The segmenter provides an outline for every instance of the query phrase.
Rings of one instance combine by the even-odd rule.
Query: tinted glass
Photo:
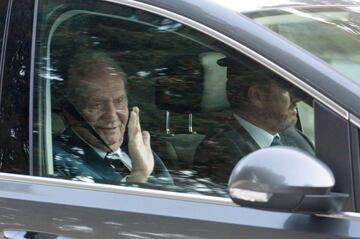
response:
[[[310,52],[323,60],[352,80],[359,83],[359,79],[360,45],[360,7],[320,7],[290,8],[257,12],[252,12],[246,14],[257,22],[267,27]]]
[[[4,30],[5,25],[6,15],[8,3],[9,2],[5,0],[0,2],[0,47],[2,46]]]
[[[283,144],[299,148],[313,154],[313,112],[311,106],[312,98],[302,92],[268,69],[208,36],[178,22],[139,10],[118,5],[95,2],[88,4],[81,2],[70,4],[66,1],[46,1],[45,8],[39,19],[37,54],[38,75],[36,79],[35,116],[34,128],[36,143],[36,174],[82,181],[147,187],[191,193],[227,196],[226,184],[232,169],[241,158],[255,150],[277,144]],[[149,132],[141,134],[141,129]]]
[[[30,71],[31,49],[32,26],[33,16],[33,0],[15,1],[12,5],[12,13],[10,18],[6,49],[6,54],[4,58],[4,69],[2,83],[0,114],[0,167],[2,172],[7,172],[23,174],[29,174],[29,160],[30,156],[29,143],[29,115]]]

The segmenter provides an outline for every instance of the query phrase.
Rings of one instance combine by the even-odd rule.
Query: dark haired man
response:
[[[232,170],[240,159],[246,155],[261,148],[280,145],[295,147],[314,155],[314,149],[312,144],[307,137],[294,127],[298,119],[297,104],[300,100],[306,101],[310,98],[277,75],[263,66],[245,56],[237,61],[226,58],[218,60],[218,64],[227,68],[227,95],[231,108],[232,114],[227,123],[227,127],[204,141],[197,150],[194,168],[202,177],[210,177],[214,182],[222,184],[225,188]]]

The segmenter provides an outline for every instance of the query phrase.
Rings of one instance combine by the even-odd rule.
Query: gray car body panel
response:
[[[216,200],[199,203],[202,198],[181,194],[163,195],[151,190],[140,190],[131,192],[126,188],[111,186],[105,186],[60,180],[38,180],[34,177],[14,176],[8,178],[3,173],[0,177],[0,192],[1,196],[0,205],[0,230],[26,230],[78,238],[207,238],[212,239],[223,237],[230,238],[310,238],[323,238],[325,233],[327,238],[335,238],[360,237],[360,221],[355,221],[325,217],[258,210],[238,207],[229,200],[220,202]]]
[[[266,211],[239,207],[227,199],[222,199],[202,196],[102,185],[43,178],[5,174],[0,174],[0,230],[34,231],[76,238],[197,238],[313,238],[360,238],[360,221],[356,219],[357,214],[349,218],[333,218],[326,216],[313,216],[304,214]],[[147,2],[181,14],[217,30],[259,53],[293,73],[358,116],[360,115],[360,105],[351,105],[355,99],[359,99],[358,86],[333,70],[325,64],[283,39],[234,12],[203,0],[193,1],[184,1],[152,0]],[[285,60],[286,65],[280,64]]]

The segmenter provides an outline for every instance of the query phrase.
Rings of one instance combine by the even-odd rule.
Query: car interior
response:
[[[208,39],[201,33],[174,21],[138,11],[124,9],[125,16],[114,15],[109,9],[102,11],[94,11],[84,5],[84,10],[74,9],[70,6],[63,6],[50,13],[47,21],[41,29],[40,39],[43,45],[39,53],[43,63],[39,74],[41,79],[37,79],[37,119],[38,132],[36,140],[38,147],[36,153],[39,159],[34,166],[34,174],[41,176],[52,175],[54,171],[53,162],[53,139],[62,133],[68,126],[62,114],[61,100],[63,81],[61,72],[67,66],[63,59],[71,56],[74,49],[89,50],[102,50],[118,61],[121,66],[127,73],[127,89],[130,108],[137,105],[140,109],[141,126],[150,132],[153,151],[157,153],[175,179],[175,184],[186,187],[190,184],[196,184],[196,193],[204,193],[206,187],[201,184],[203,179],[195,178],[192,166],[197,148],[205,138],[226,126],[226,119],[232,116],[226,94],[226,67],[218,66],[217,61],[233,51],[212,39]],[[313,141],[313,116],[311,106],[300,102],[298,106],[299,122],[297,126]]]

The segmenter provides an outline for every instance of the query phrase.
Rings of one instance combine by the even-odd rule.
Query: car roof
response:
[[[210,0],[218,4],[226,7],[241,13],[257,11],[273,9],[280,9],[290,7],[317,7],[352,6],[360,5],[360,0],[331,0],[331,4],[329,0],[260,0],[250,1],[228,0]]]

